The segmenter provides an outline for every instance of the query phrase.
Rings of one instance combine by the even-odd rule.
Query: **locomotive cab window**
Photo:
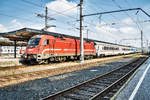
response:
[[[43,45],[49,45],[49,40],[45,40],[43,43]]]
[[[39,43],[41,38],[33,38],[29,41],[28,46],[37,46]]]

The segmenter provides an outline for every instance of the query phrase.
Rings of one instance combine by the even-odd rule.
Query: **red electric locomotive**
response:
[[[63,37],[61,37],[61,38],[49,35],[35,35],[37,36],[33,36],[29,41],[26,49],[22,57],[24,60],[28,60],[32,62],[35,61],[39,63],[47,63],[53,61],[64,61],[68,59],[78,59],[80,55],[80,40],[75,38]],[[96,55],[96,51],[94,46],[94,42],[90,42],[84,41],[84,52],[85,58],[90,58]]]

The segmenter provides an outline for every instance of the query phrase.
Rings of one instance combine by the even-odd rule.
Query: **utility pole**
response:
[[[36,13],[37,17],[45,18],[45,27],[41,30],[46,30],[50,27],[57,27],[54,25],[49,26],[48,24],[48,20],[57,20],[54,18],[48,17],[48,7],[46,7],[45,10],[45,15],[41,14],[37,14]]]
[[[141,51],[143,55],[143,31],[141,29]]]
[[[147,46],[147,55],[149,52],[149,48],[148,43],[149,45],[148,40],[146,40]]]
[[[82,14],[82,10],[83,0],[80,0],[80,59],[81,63],[84,63],[84,48],[83,39],[82,26],[83,17]]]
[[[48,8],[46,6],[45,13],[45,27],[47,30],[48,26],[48,20],[47,22],[48,16]]]
[[[88,35],[89,29],[87,29],[87,38],[88,40]]]
[[[148,40],[146,40],[147,47],[148,49]]]

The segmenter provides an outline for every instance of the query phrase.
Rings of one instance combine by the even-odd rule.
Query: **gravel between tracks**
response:
[[[78,71],[69,72],[64,74],[53,76],[45,78],[38,79],[27,82],[14,85],[1,88],[0,89],[0,100],[38,100],[41,98],[51,94],[55,93],[64,89],[70,87],[74,85],[92,78],[105,73],[124,64],[125,64],[133,59],[134,58],[125,58],[125,59],[101,65],[101,66],[94,67]]]

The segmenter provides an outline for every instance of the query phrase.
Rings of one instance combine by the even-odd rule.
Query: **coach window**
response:
[[[49,40],[45,40],[43,43],[43,45],[49,45]]]

